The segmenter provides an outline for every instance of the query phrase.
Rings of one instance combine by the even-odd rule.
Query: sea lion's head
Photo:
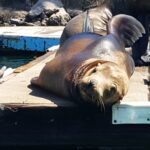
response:
[[[128,89],[128,85],[129,79],[126,72],[122,69],[116,64],[111,62],[105,62],[101,63],[97,61],[93,66],[91,62],[90,67],[86,67],[86,71],[83,76],[82,76],[78,82],[78,83],[77,87],[81,97],[84,101],[96,104],[98,106],[109,106],[117,102],[122,99],[125,94],[127,93]]]

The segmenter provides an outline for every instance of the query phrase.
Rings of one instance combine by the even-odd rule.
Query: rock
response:
[[[51,15],[48,21],[48,25],[66,25],[69,20],[70,20],[70,16],[69,15],[65,10],[64,8],[60,8],[59,10],[60,11],[56,13],[52,15]]]
[[[37,26],[41,26],[41,22],[39,21],[37,21],[33,23]]]
[[[44,12],[47,17],[49,17],[53,14],[59,12],[59,9],[55,9],[51,10],[45,10]]]
[[[2,25],[6,26],[10,26],[10,24],[9,23],[5,23]]]
[[[67,12],[70,16],[72,18],[84,12],[82,10],[74,9],[67,9]]]
[[[33,23],[27,22],[25,22],[21,25],[26,26],[35,26],[35,24]]]
[[[70,16],[69,15],[65,10],[63,7],[63,5],[61,1],[59,0],[38,0],[38,1],[31,9],[27,17],[26,18],[26,22],[31,22],[37,25],[43,25],[41,26],[52,25],[66,25],[69,20],[70,20]],[[39,22],[40,20],[40,24]]]
[[[25,21],[26,15],[29,13],[26,11],[12,11],[12,13],[13,13],[11,18],[19,19],[23,21],[24,19]]]
[[[57,0],[38,0],[38,2],[33,6],[29,12],[29,15],[32,19],[33,18],[40,15],[41,13],[48,10],[49,11],[53,11],[51,12],[55,11],[60,8],[64,6],[63,5],[61,1]]]
[[[26,17],[26,15],[29,13],[26,11],[21,11],[7,10],[0,10],[0,24],[4,26],[15,25],[21,25],[24,21]]]
[[[42,26],[47,26],[48,18],[44,19],[43,19],[41,23]]]
[[[0,26],[36,26],[59,25],[66,25],[69,20],[70,20],[70,16],[63,7],[62,0],[38,0],[29,12],[25,11],[9,9],[4,9],[6,10],[0,9]],[[71,13],[73,14],[72,16],[78,15],[76,14],[79,12],[75,11],[77,12]]]
[[[47,18],[47,16],[45,12],[42,12],[40,16],[41,19],[43,19]]]
[[[9,23],[10,19],[11,18],[13,14],[11,10],[2,10],[4,9],[0,10],[0,24],[3,25],[5,24],[3,23]]]
[[[13,24],[18,25],[22,25],[23,23],[24,22],[19,19],[12,18],[11,20],[10,18],[10,23]]]
[[[40,21],[34,22],[36,23],[31,23],[23,21],[22,21],[19,19],[13,19],[13,17],[10,21],[11,25],[15,26],[13,25],[22,26],[30,26],[41,25]]]

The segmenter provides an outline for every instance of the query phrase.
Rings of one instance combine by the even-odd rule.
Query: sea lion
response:
[[[134,71],[134,63],[132,58],[125,50],[125,45],[131,46],[144,32],[144,27],[134,18],[130,16],[124,15],[118,15],[113,17],[109,24],[107,32],[109,33],[105,37],[95,33],[82,33],[75,35],[68,39],[58,51],[55,58],[52,61],[48,62],[42,70],[39,77],[36,77],[31,80],[31,84],[36,85],[48,90],[57,95],[64,97],[68,99],[74,99],[80,102],[85,102],[94,104],[98,106],[109,106],[118,101],[121,100],[128,90],[129,79]]]
[[[72,36],[78,33],[84,32],[88,32],[88,31],[96,33],[102,35],[106,35],[107,33],[107,27],[108,21],[112,18],[112,14],[110,10],[106,5],[102,5],[102,6],[90,9],[78,15],[69,21],[65,27],[61,36],[60,41],[60,46],[62,46],[65,41]]]
[[[87,0],[83,0],[84,6],[83,4],[84,9],[88,10],[70,20],[64,29],[63,33],[62,34],[60,42],[60,46],[62,46],[65,41],[66,40],[73,35],[85,31],[85,21],[88,25],[88,28],[92,31],[101,35],[106,35],[107,33],[107,29],[106,31],[108,21],[112,18],[112,16],[119,14],[125,14],[130,15],[134,17],[140,21],[144,27],[146,31],[146,34],[142,35],[144,36],[138,40],[133,46],[132,56],[135,62],[135,64],[139,66],[144,65],[150,65],[150,58],[148,54],[150,50],[146,48],[148,47],[148,45],[149,29],[148,31],[149,25],[149,20],[148,16],[150,13],[150,5],[149,0],[93,0],[91,1]],[[89,20],[88,23],[84,20]],[[90,22],[91,23],[91,27],[89,27]],[[95,8],[90,8],[93,7],[93,4]],[[89,15],[84,15],[87,14]]]

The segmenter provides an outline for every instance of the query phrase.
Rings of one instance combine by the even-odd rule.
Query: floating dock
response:
[[[61,34],[64,27],[62,26],[55,27],[51,26],[52,27],[0,27],[0,49],[11,49],[23,51],[33,51],[44,52],[50,47],[57,45],[59,45],[59,39]]]
[[[150,123],[149,118],[150,114],[149,89],[149,67],[136,68],[135,72],[131,79],[130,88],[128,93],[120,103],[116,104],[107,112],[101,112],[100,108],[81,107],[75,104],[72,100],[68,100],[57,97],[42,89],[37,87],[31,86],[30,83],[31,78],[38,76],[45,63],[49,61],[55,57],[55,52],[49,52],[34,61],[24,66],[17,68],[16,72],[5,78],[5,82],[0,85],[0,105],[1,109],[0,113],[1,117],[1,122],[0,126],[1,130],[0,139],[0,144],[5,146],[9,145],[12,146],[16,145],[23,146],[25,145],[30,147],[35,145],[45,147],[59,147],[68,146],[75,147],[80,146],[86,147],[90,146],[95,147],[121,148],[123,144],[128,149],[132,147],[136,148],[149,146],[149,137],[150,127],[145,125]],[[5,138],[1,136],[5,134]]]
[[[4,83],[0,85],[0,103],[2,107],[27,107],[51,107],[69,107],[76,106],[76,104],[71,100],[64,100],[60,98],[56,98],[48,92],[45,91],[41,89],[30,86],[30,80],[34,77],[39,76],[40,71],[41,71],[45,64],[47,62],[53,59],[55,55],[55,53],[50,52],[40,57],[36,60],[26,65],[16,68],[15,73],[5,78],[5,82]],[[150,67],[137,67],[131,79],[130,83],[130,87],[128,93],[123,99],[120,103],[115,104],[112,108],[112,124],[150,124],[150,110],[149,112],[150,106],[150,91],[149,87],[150,81],[149,82],[150,77],[149,75],[150,71]],[[11,93],[8,96],[7,93]],[[17,73],[20,72],[22,73]]]

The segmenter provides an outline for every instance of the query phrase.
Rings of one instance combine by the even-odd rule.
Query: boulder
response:
[[[25,22],[26,15],[29,13],[26,11],[22,11],[8,10],[1,10],[0,13],[0,24],[4,26],[15,25],[19,25],[23,24],[24,20]]]
[[[19,19],[11,18],[10,21],[11,24],[14,24],[20,26],[18,25],[22,25],[23,21],[22,21]]]
[[[78,15],[82,13],[83,13],[83,11],[78,9],[69,9],[69,8],[66,10],[68,14],[69,14],[71,18],[73,18]]]
[[[36,4],[33,6],[29,12],[29,16],[32,18],[33,16],[33,18],[40,15],[41,13],[48,10],[49,12],[50,10],[52,14],[54,10],[55,11],[58,10],[58,9],[63,7],[63,5],[61,1],[57,0],[38,0]]]
[[[67,23],[70,19],[70,17],[68,13],[67,14],[64,8],[60,8],[59,11],[60,12],[55,13],[52,15],[50,17],[48,21],[48,25],[66,25]]]
[[[18,19],[23,21],[24,19],[25,21],[26,15],[29,13],[26,11],[17,10],[19,11],[14,11],[10,12],[12,13],[12,18]]]
[[[26,18],[26,22],[30,22],[34,23],[38,21],[40,21],[41,24],[38,24],[43,26],[50,25],[66,25],[69,20],[70,20],[70,16],[69,15],[63,7],[63,5],[61,1],[59,0],[38,0],[38,2],[33,6],[29,12],[28,16]],[[38,25],[37,22],[36,25]]]

